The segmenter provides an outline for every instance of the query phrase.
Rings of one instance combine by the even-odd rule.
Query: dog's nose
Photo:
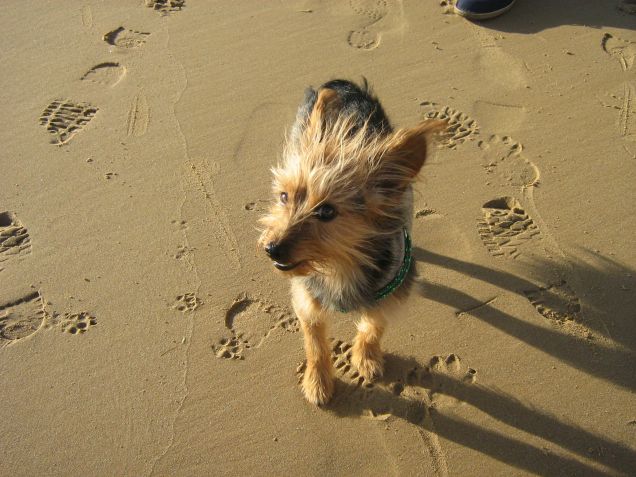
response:
[[[265,251],[268,255],[268,256],[274,260],[280,260],[282,253],[282,248],[280,244],[280,243],[273,242],[269,242],[265,247]]]

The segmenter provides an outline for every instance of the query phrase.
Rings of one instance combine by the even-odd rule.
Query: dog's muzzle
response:
[[[297,267],[301,263],[287,263],[286,261],[288,249],[283,243],[269,242],[265,247],[265,251],[267,254],[273,261],[276,268],[282,271],[289,271]]]

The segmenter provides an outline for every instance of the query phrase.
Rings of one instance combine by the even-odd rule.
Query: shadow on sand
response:
[[[505,393],[459,378],[435,371],[432,366],[422,365],[416,361],[389,354],[386,358],[386,372],[379,385],[365,389],[341,381],[337,383],[336,397],[326,408],[340,417],[362,417],[370,412],[375,416],[389,415],[418,427],[421,432],[435,435],[490,456],[513,467],[541,475],[631,475],[636,463],[636,453],[623,444],[609,440],[572,424],[568,424]],[[469,404],[505,424],[548,441],[581,457],[581,460],[546,449],[480,426],[457,417],[443,407],[437,408],[434,397],[440,393]],[[423,447],[436,459],[435,450],[423,441]],[[588,464],[585,460],[592,461],[597,465]]]
[[[534,33],[564,25],[578,25],[600,29],[605,28],[636,29],[636,15],[627,13],[629,8],[620,9],[620,5],[626,5],[631,0],[604,0],[594,1],[568,0],[517,0],[515,6],[507,13],[494,19],[477,23],[483,28],[506,32],[511,32],[527,34]]]
[[[632,475],[636,466],[636,452],[625,445],[563,421],[506,393],[439,370],[434,363],[422,364],[413,359],[387,354],[385,377],[373,387],[365,388],[339,381],[334,401],[326,408],[340,416],[390,415],[419,427],[422,435],[430,433],[485,454],[524,471],[547,475]],[[586,373],[632,391],[636,389],[634,370],[635,326],[633,315],[635,294],[624,287],[635,277],[633,271],[603,257],[589,255],[575,263],[568,263],[560,269],[550,260],[527,263],[529,276],[560,276],[576,280],[593,290],[616,290],[608,294],[599,293],[604,299],[594,301],[596,293],[586,297],[581,308],[580,323],[604,339],[592,340],[562,332],[557,322],[550,326],[539,326],[506,313],[450,286],[423,281],[418,284],[418,292],[425,297],[458,310],[467,310],[471,316]],[[452,270],[499,287],[504,292],[515,293],[527,299],[526,291],[537,288],[537,283],[511,273],[471,263],[415,248],[414,255],[420,266],[432,265]],[[580,459],[532,444],[459,418],[443,406],[436,406],[436,395],[444,395],[473,406],[497,421],[545,440],[580,457]],[[562,295],[547,297],[558,305]],[[428,447],[433,459],[435,452]],[[537,313],[537,320],[545,319]]]
[[[636,341],[636,324],[633,319],[636,306],[636,296],[631,285],[636,273],[612,260],[589,254],[582,259],[563,267],[547,260],[528,263],[528,276],[542,276],[573,277],[590,288],[604,291],[597,294],[606,296],[608,291],[614,291],[610,297],[595,303],[593,296],[586,299],[582,306],[580,324],[605,339],[594,341],[562,332],[556,327],[548,328],[519,319],[450,286],[428,282],[420,282],[419,293],[426,298],[449,306],[457,310],[470,310],[470,315],[582,371],[630,390],[636,390],[636,376],[634,372]],[[527,291],[537,289],[537,284],[511,273],[463,261],[417,248],[414,252],[415,259],[424,266],[431,264],[461,273],[496,286],[506,291],[525,297]],[[544,291],[545,299],[556,304],[556,308],[567,309],[568,303],[558,303],[563,300],[564,296]]]

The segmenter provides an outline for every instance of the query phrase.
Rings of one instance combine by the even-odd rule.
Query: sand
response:
[[[172,8],[162,2],[4,2],[0,3],[1,99],[5,113],[0,160],[0,475],[430,475],[434,476],[589,475],[634,475],[636,471],[636,329],[634,183],[636,160],[636,18],[612,1],[521,0],[507,15],[478,26],[447,12],[448,1],[218,2],[172,1]],[[367,77],[396,126],[409,126],[426,117],[450,117],[452,132],[434,151],[417,187],[413,242],[422,281],[398,316],[393,317],[384,340],[387,357],[386,377],[374,384],[360,383],[347,357],[356,316],[334,316],[330,333],[339,380],[334,401],[324,409],[306,404],[297,385],[303,362],[302,337],[289,304],[288,286],[256,246],[256,221],[268,204],[271,166],[279,159],[284,135],[305,87],[338,77],[358,80]]]

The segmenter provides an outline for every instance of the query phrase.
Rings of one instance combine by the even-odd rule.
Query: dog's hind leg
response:
[[[380,340],[384,332],[386,321],[384,313],[381,307],[364,312],[357,326],[358,332],[355,338],[352,353],[352,363],[357,368],[359,373],[366,379],[370,380],[383,374],[384,366],[383,354],[380,344]]]
[[[327,338],[327,315],[316,300],[309,295],[303,285],[292,281],[292,301],[293,307],[299,319],[304,336],[304,344],[307,361],[302,384],[302,390],[307,400],[312,403],[318,405],[327,403],[334,393],[334,370]]]

